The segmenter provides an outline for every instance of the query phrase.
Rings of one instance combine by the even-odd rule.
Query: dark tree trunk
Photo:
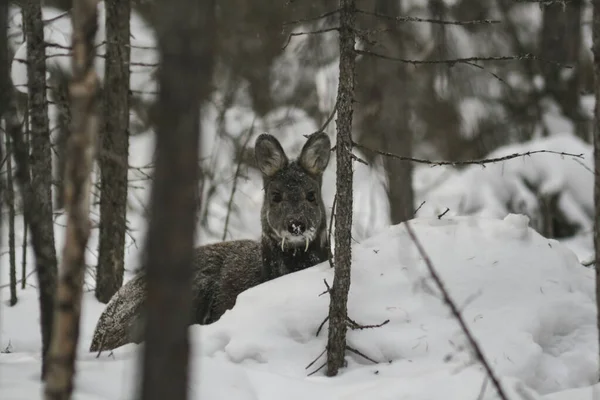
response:
[[[151,201],[149,227],[145,250],[145,261],[147,281],[147,304],[141,397],[145,400],[157,399],[187,399],[189,350],[188,328],[192,307],[191,281],[196,217],[198,206],[198,155],[200,131],[199,119],[201,102],[209,99],[212,83],[215,31],[215,0],[159,0],[156,4],[157,16],[156,20],[158,43],[161,60],[158,74],[159,92],[157,105],[155,167]]]
[[[364,57],[357,65],[357,117],[360,134],[359,142],[370,148],[381,149],[402,156],[412,156],[412,135],[409,125],[411,110],[411,87],[406,65],[374,57]],[[383,160],[388,182],[388,196],[390,207],[391,223],[397,224],[413,217],[413,210],[412,164],[388,157]],[[368,50],[391,56],[402,57],[405,44],[397,23],[371,17],[367,17],[364,22],[365,29],[384,30],[378,37],[375,43],[366,45]],[[386,15],[396,16],[401,14],[398,1],[376,0],[371,3],[375,12]]]
[[[69,102],[68,87],[68,77],[57,71],[54,75],[59,75],[51,89],[52,100],[58,108],[57,127],[58,133],[54,147],[55,151],[55,163],[56,167],[54,172],[55,190],[55,209],[62,209],[64,206],[64,178],[66,157],[65,159],[66,144],[70,133],[71,113]]]
[[[327,376],[335,376],[344,365],[344,359],[346,347],[347,315],[347,304],[351,272],[351,238],[353,195],[352,191],[353,183],[352,156],[352,130],[355,64],[355,0],[340,0],[340,24],[339,39],[340,53],[338,94],[336,154],[337,162],[335,238],[335,273],[330,295],[328,343],[327,347]]]
[[[580,106],[580,85],[579,56],[581,51],[582,25],[582,0],[574,0],[564,3],[561,2],[553,2],[543,5],[543,21],[541,33],[540,56],[543,60],[553,61],[549,62],[541,61],[540,65],[546,86],[546,92],[555,100],[565,116],[573,122],[577,134],[584,140],[588,140],[588,126]],[[564,65],[570,65],[574,67],[567,78],[563,73]]]
[[[18,302],[17,293],[17,277],[16,254],[15,231],[15,199],[13,181],[12,149],[9,136],[5,135],[5,146],[7,158],[6,163],[7,176],[6,183],[6,204],[9,208],[8,213],[9,217],[8,232],[10,271],[10,305],[13,306]]]
[[[45,376],[46,356],[49,346],[52,329],[52,318],[57,271],[57,264],[52,214],[51,179],[51,152],[48,116],[48,106],[46,96],[46,67],[44,35],[40,1],[28,0],[23,8],[24,26],[27,41],[28,91],[28,103],[31,121],[31,151],[30,158],[25,151],[20,125],[14,128],[11,134],[17,163],[21,162],[21,172],[17,171],[17,177],[22,185],[29,186],[29,190],[25,189],[25,214],[30,226],[34,251],[36,259],[36,268],[39,284],[39,298],[41,313],[43,364],[43,376]],[[31,174],[31,178],[26,174],[29,170]],[[32,163],[29,169],[29,157]]]
[[[91,174],[93,165],[98,124],[98,79],[94,66],[96,53],[94,41],[98,27],[97,14],[97,0],[78,0],[73,3],[72,16],[72,57],[71,62],[73,74],[69,87],[70,101],[72,117],[71,131],[66,145],[65,158],[64,200],[67,213],[67,222],[60,277],[58,281],[52,338],[49,353],[45,396],[45,400],[68,400],[72,396],[80,321],[81,301],[85,268],[85,253],[91,227],[89,213],[91,190]]]
[[[600,310],[600,270],[598,261],[600,257],[600,0],[592,0],[593,10],[592,32],[593,40],[592,50],[594,58],[595,90],[595,98],[596,100],[594,114],[594,134],[593,132],[594,146],[595,178],[594,190],[595,212],[594,238],[596,274],[596,295],[597,309]],[[597,323],[600,332],[600,312]]]
[[[0,123],[6,120],[6,116],[9,108],[9,103],[10,99],[8,94],[12,84],[9,72],[9,61],[8,28],[8,1],[3,1],[0,5]],[[10,304],[13,305],[17,303],[16,288],[16,270],[12,270],[16,267],[11,258],[10,275]],[[2,226],[2,202],[0,202],[0,229]],[[0,199],[2,199],[2,185],[0,185]],[[0,159],[2,159],[1,146],[0,148]],[[14,246],[11,248],[14,253]],[[14,216],[14,206],[12,209]],[[13,229],[14,227],[14,218],[13,220]],[[8,125],[5,123],[4,128]],[[9,154],[8,149],[6,154]],[[14,240],[14,231],[13,238]]]
[[[107,37],[104,85],[104,126],[101,147],[100,167],[101,171],[101,186],[99,244],[99,255],[97,268],[95,293],[98,300],[106,304],[122,285],[124,270],[124,252],[126,228],[126,216],[128,173],[129,112],[130,50],[130,18],[131,6],[129,1],[109,0],[106,3],[106,33]]]

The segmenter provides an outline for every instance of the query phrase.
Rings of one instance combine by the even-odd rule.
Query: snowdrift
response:
[[[474,359],[463,336],[442,300],[403,224],[388,229],[354,247],[349,313],[360,324],[375,324],[390,320],[381,328],[349,331],[348,345],[380,362],[376,365],[354,353],[347,354],[348,367],[336,378],[326,378],[322,371],[306,376],[324,362],[323,357],[307,370],[306,366],[323,351],[326,341],[327,323],[319,336],[314,335],[327,313],[328,300],[323,279],[331,283],[334,274],[327,263],[260,285],[240,295],[237,305],[213,325],[190,327],[193,351],[190,389],[193,399],[254,399],[476,399],[486,378],[480,366]],[[511,214],[502,220],[482,217],[421,218],[410,222],[501,381],[512,398],[588,400],[594,390],[598,352],[593,270],[581,266],[575,255],[558,241],[545,239],[528,226],[528,217]],[[3,350],[11,342],[10,354],[0,354],[0,399],[40,399],[37,312],[34,289],[26,289],[27,298],[15,308],[3,307],[0,344]],[[86,354],[95,321],[102,309],[89,292],[85,299],[76,390],[78,400],[130,398],[137,387],[137,363],[142,345],[127,345],[109,354]],[[487,383],[482,399],[496,399],[493,388]],[[8,290],[1,295],[7,300]]]

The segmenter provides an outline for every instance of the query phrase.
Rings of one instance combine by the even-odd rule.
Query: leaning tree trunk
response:
[[[54,327],[49,355],[48,372],[45,393],[45,400],[66,400],[71,398],[75,369],[75,361],[79,336],[81,301],[85,267],[85,252],[91,226],[89,215],[91,184],[91,176],[98,125],[98,79],[94,66],[96,52],[94,41],[98,27],[97,14],[97,0],[76,0],[73,5],[72,16],[73,35],[72,40],[72,65],[73,75],[69,88],[72,117],[71,132],[67,141],[64,188],[64,198],[67,215],[67,223],[61,270],[57,290],[57,305],[54,315]]]
[[[594,142],[595,181],[594,188],[595,214],[594,235],[596,275],[596,293],[597,309],[600,310],[600,268],[598,268],[600,256],[600,0],[593,0],[593,15],[592,30],[593,41],[592,50],[594,57],[595,95],[594,130],[593,134]],[[598,330],[600,333],[600,313],[597,320]]]
[[[330,294],[329,321],[329,328],[327,350],[327,376],[334,376],[343,365],[346,347],[347,317],[347,302],[350,285],[351,265],[351,237],[353,196],[352,191],[353,182],[352,159],[352,130],[355,60],[355,0],[340,0],[340,21],[339,42],[340,50],[338,94],[336,154],[337,161],[335,239],[335,270],[334,279]]]
[[[95,295],[100,302],[107,303],[118,289],[122,286],[124,270],[124,252],[126,228],[126,216],[128,173],[129,100],[130,20],[131,5],[129,1],[106,0],[106,33],[107,37],[104,88],[104,124],[100,158],[101,180],[99,242],[99,253],[97,269]]]
[[[210,97],[212,83],[215,6],[215,0],[161,0],[156,3],[158,45],[161,61],[158,73],[159,91],[157,104],[155,168],[150,211],[150,220],[145,252],[145,261],[147,281],[147,303],[141,399],[186,399],[188,390],[188,366],[189,350],[188,327],[192,306],[191,278],[197,208],[198,165],[200,105]]]
[[[36,262],[36,268],[39,284],[39,300],[41,312],[42,347],[43,356],[42,375],[45,376],[46,356],[49,346],[52,329],[52,317],[56,284],[57,264],[52,215],[51,176],[51,153],[47,98],[46,97],[46,67],[44,33],[40,2],[35,0],[27,0],[23,7],[24,27],[27,43],[28,106],[30,110],[31,128],[30,156],[26,153],[20,126],[14,126],[10,133],[13,141],[16,160],[18,164],[17,178],[24,189],[25,215],[29,223]],[[31,171],[31,179],[27,172]],[[29,169],[29,159],[31,159],[31,164]]]

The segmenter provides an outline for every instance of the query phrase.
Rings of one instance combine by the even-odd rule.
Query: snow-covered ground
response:
[[[190,393],[197,399],[395,399],[477,399],[486,378],[480,365],[475,361],[455,320],[450,315],[403,225],[390,228],[354,247],[349,312],[353,319],[365,325],[391,321],[381,328],[349,331],[349,345],[380,362],[376,365],[350,352],[347,366],[337,378],[326,378],[322,371],[306,376],[324,362],[323,357],[307,370],[306,366],[325,349],[327,324],[318,337],[314,334],[329,309],[323,279],[331,282],[334,274],[327,263],[264,284],[240,295],[237,306],[212,325],[190,327],[193,351]],[[410,222],[477,339],[511,399],[587,400],[593,398],[597,369],[598,349],[593,270],[581,266],[575,254],[557,241],[544,238],[528,227],[528,217],[512,214],[503,219],[478,217],[419,218]],[[38,312],[35,288],[19,291],[20,303],[12,308],[5,306],[9,291],[2,289],[1,335],[0,374],[0,399],[41,399]],[[139,355],[143,345],[129,345],[101,355],[87,353],[92,331],[103,306],[89,293],[85,294],[75,399],[84,400],[132,398],[136,387]],[[482,399],[495,399],[494,391],[488,381]]]
[[[461,170],[451,167],[416,167],[413,178],[418,212],[411,223],[512,399],[577,400],[600,398],[600,386],[592,386],[597,379],[598,355],[593,270],[579,264],[594,258],[591,239],[593,170],[592,147],[563,131],[571,129],[552,120],[552,136],[498,149],[489,158],[544,149],[583,155],[583,158],[540,153],[485,167],[475,165]],[[193,399],[395,399],[420,400],[497,399],[479,364],[474,360],[456,323],[449,314],[403,226],[389,227],[386,179],[378,159],[370,167],[355,162],[353,239],[353,280],[349,304],[351,317],[364,325],[391,321],[382,328],[350,331],[349,344],[380,363],[374,364],[349,352],[347,368],[336,378],[323,377],[323,371],[307,376],[325,360],[321,358],[309,369],[304,368],[324,349],[327,325],[317,338],[315,332],[328,311],[323,278],[331,282],[333,274],[327,263],[270,282],[241,294],[236,307],[211,326],[189,328],[193,343],[191,387]],[[206,171],[214,173],[214,191],[202,200],[208,218],[199,229],[198,244],[221,240],[235,179],[235,148],[231,139],[273,132],[291,156],[296,156],[307,135],[320,126],[299,109],[279,108],[260,118],[242,105],[235,105],[225,114],[225,136],[216,127],[219,111],[210,105],[204,114],[201,153]],[[28,248],[28,283],[15,307],[9,307],[7,244],[0,246],[0,400],[41,399],[39,317],[32,251]],[[86,283],[75,399],[83,400],[130,399],[136,388],[140,346],[131,345],[100,355],[86,353],[96,321],[104,307],[93,296],[98,231],[94,229],[88,246]],[[143,210],[148,201],[153,145],[152,133],[148,132],[131,137],[129,162],[131,166],[126,251],[127,280],[138,264],[146,227]],[[226,238],[258,238],[262,187],[258,172],[244,167],[237,182]],[[157,60],[151,31],[135,13],[132,17],[133,45],[133,66],[131,88],[136,96],[150,100],[155,90],[151,64]],[[580,230],[577,236],[558,241],[545,239],[527,225],[536,226],[537,199],[525,182],[545,193],[560,193],[559,208]],[[50,79],[55,68],[69,70],[69,60],[64,48],[70,42],[70,20],[58,10],[46,7],[44,11],[46,39],[56,45],[48,47]],[[314,73],[322,112],[327,112],[335,104],[336,61]],[[12,78],[20,90],[25,90],[26,76],[22,61],[26,53],[20,38],[20,15],[12,7],[11,44],[17,53]],[[329,215],[335,191],[335,156],[324,176],[323,195]],[[56,249],[60,260],[64,238],[64,217],[58,216],[55,225]],[[16,241],[22,241],[21,218],[17,218]],[[101,24],[97,42],[102,43],[105,33]],[[21,264],[21,249],[17,249],[17,265]],[[333,123],[328,130],[335,144]],[[51,107],[51,121],[55,121],[56,111]],[[101,1],[99,8],[101,19],[105,10]],[[528,213],[532,219],[519,215],[510,212]],[[97,207],[91,217],[97,223]],[[97,61],[102,76],[102,58]]]

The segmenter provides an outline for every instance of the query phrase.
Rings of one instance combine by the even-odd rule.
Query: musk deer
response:
[[[327,260],[330,251],[327,234],[327,220],[321,193],[322,175],[329,161],[330,153],[330,141],[326,134],[321,132],[312,135],[304,145],[298,159],[290,162],[279,141],[271,135],[263,134],[256,139],[255,158],[263,177],[264,197],[261,213],[262,241],[236,240],[201,246],[195,250],[192,285],[193,295],[193,314],[190,319],[190,324],[206,324],[214,322],[235,305],[238,294],[257,285],[284,275],[310,267]],[[111,350],[128,343],[141,343],[143,339],[143,317],[146,291],[145,276],[142,272],[121,287],[111,299],[98,320],[89,351]]]

